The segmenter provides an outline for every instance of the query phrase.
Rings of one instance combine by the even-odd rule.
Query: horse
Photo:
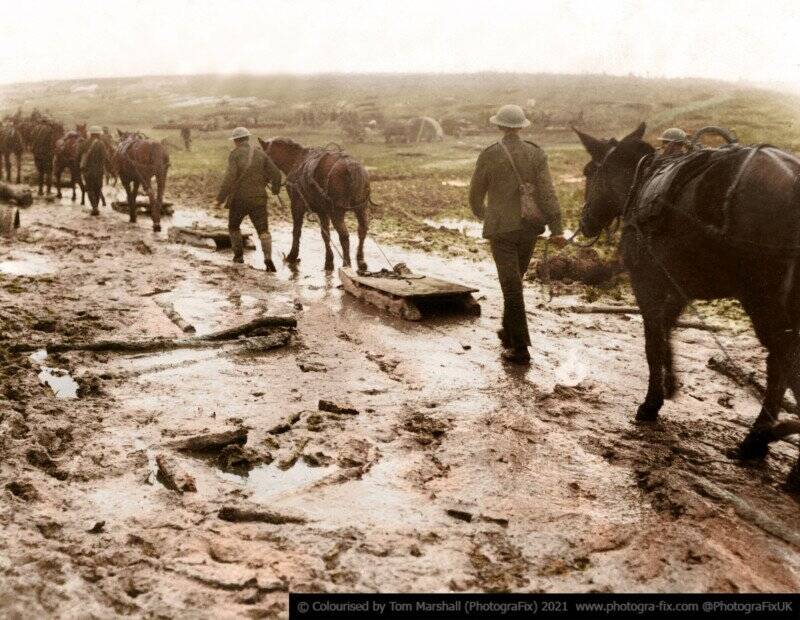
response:
[[[635,416],[639,422],[655,421],[665,399],[673,397],[678,387],[672,359],[671,333],[682,310],[695,299],[736,298],[751,319],[757,337],[767,350],[767,390],[760,413],[735,453],[740,459],[764,459],[770,443],[800,431],[800,421],[777,421],[787,384],[800,400],[800,270],[796,269],[800,251],[800,182],[800,158],[768,145],[709,149],[678,157],[674,164],[654,158],[654,148],[642,140],[646,127],[644,123],[621,140],[601,140],[575,130],[591,159],[585,168],[585,204],[582,210],[579,231],[594,238],[619,218],[623,225],[619,247],[643,318],[649,378],[647,393]],[[800,458],[789,473],[787,487],[800,491]],[[663,174],[673,174],[674,181],[667,183]]]
[[[11,159],[13,154],[16,160],[16,182],[18,185],[21,181],[21,166],[24,149],[24,142],[23,135],[17,123],[13,123],[4,127],[0,136],[0,156],[5,169],[6,180],[12,183],[12,164]],[[2,178],[2,171],[0,168],[0,178]]]
[[[266,154],[287,177],[286,183],[290,199],[293,222],[293,240],[291,250],[284,260],[291,265],[299,261],[299,245],[304,215],[307,209],[317,214],[325,247],[325,271],[333,271],[334,263],[330,237],[330,227],[331,221],[338,234],[342,250],[342,260],[345,267],[351,267],[349,234],[345,221],[345,212],[352,209],[357,219],[359,240],[356,257],[359,270],[365,271],[367,267],[364,257],[364,243],[368,230],[368,208],[371,203],[369,177],[362,164],[342,152],[306,148],[288,138],[277,138],[266,141],[259,138],[259,143]]]
[[[113,155],[117,145],[110,133],[106,133],[105,129],[100,138],[104,143],[109,156],[106,161],[105,174],[105,184],[117,186],[116,185],[118,173],[114,164]],[[105,207],[105,201],[103,197],[103,203]]]
[[[85,204],[86,190],[82,180],[80,168],[80,152],[87,138],[86,133],[86,124],[76,125],[76,129],[69,132],[57,142],[55,147],[54,168],[57,192],[57,198],[61,199],[61,175],[64,169],[68,169],[70,173],[70,183],[72,191],[71,201],[76,201],[76,184],[81,188],[81,205]]]
[[[31,147],[38,176],[38,195],[43,195],[43,187],[46,182],[48,196],[51,190],[54,156],[56,145],[65,132],[63,126],[59,123],[44,120],[38,123],[32,132]]]
[[[125,189],[127,196],[130,222],[135,223],[137,219],[136,200],[140,184],[148,196],[154,233],[161,230],[160,219],[167,174],[170,163],[167,149],[159,142],[145,138],[142,134],[117,131],[121,140],[114,151],[113,164]],[[157,191],[153,192],[151,180],[155,176]]]

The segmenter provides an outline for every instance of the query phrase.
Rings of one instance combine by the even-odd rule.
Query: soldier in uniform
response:
[[[92,215],[99,215],[99,203],[101,198],[105,204],[102,194],[103,176],[108,159],[106,147],[102,140],[102,129],[97,126],[91,126],[89,130],[89,140],[82,143],[79,149],[79,166],[89,198],[92,210]]]
[[[687,135],[681,128],[670,128],[663,132],[659,140],[662,144],[660,157],[667,157],[684,154],[684,148],[687,142]]]
[[[243,240],[240,230],[240,226],[245,216],[249,216],[258,234],[264,255],[266,270],[271,273],[276,271],[272,258],[272,242],[268,224],[266,185],[270,185],[272,193],[277,195],[280,189],[281,181],[281,172],[259,146],[250,144],[250,133],[245,127],[238,127],[233,130],[231,138],[235,146],[229,156],[227,171],[217,197],[217,205],[227,204],[229,211],[228,225],[233,252],[233,262],[243,263]]]
[[[537,236],[544,232],[544,227],[535,225],[521,218],[520,183],[508,156],[510,154],[523,181],[534,185],[536,205],[544,216],[551,234],[550,241],[559,248],[565,244],[559,204],[554,189],[544,151],[532,142],[521,140],[519,130],[530,125],[522,109],[515,105],[505,105],[489,120],[503,132],[502,141],[489,146],[479,155],[470,186],[470,205],[475,216],[484,221],[483,236],[489,240],[504,299],[503,323],[498,335],[504,347],[502,358],[509,362],[527,364],[531,358],[527,348],[531,345],[523,296],[523,278],[531,260]]]
[[[180,134],[184,144],[184,147],[187,152],[190,151],[192,139],[191,138],[191,130],[189,126],[185,125],[180,128]]]

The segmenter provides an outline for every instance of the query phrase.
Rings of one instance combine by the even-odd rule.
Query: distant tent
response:
[[[411,143],[416,142],[424,142],[439,141],[443,140],[444,133],[440,124],[437,120],[431,117],[417,117],[409,120],[406,127],[406,133],[407,141]]]

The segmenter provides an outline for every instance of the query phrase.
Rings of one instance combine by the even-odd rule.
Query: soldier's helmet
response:
[[[89,135],[101,135],[102,133],[102,129],[98,126],[91,126],[89,129]]]
[[[520,106],[512,104],[501,106],[496,114],[490,117],[490,122],[500,127],[513,128],[521,128],[528,127],[531,123],[526,117],[524,112]]]
[[[687,135],[682,129],[678,128],[669,128],[663,132],[659,140],[662,142],[670,142],[685,143],[687,139]]]
[[[243,127],[236,127],[232,132],[230,140],[235,140],[251,136],[251,132],[247,128]]]

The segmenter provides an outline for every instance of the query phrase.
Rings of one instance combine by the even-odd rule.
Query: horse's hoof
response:
[[[267,272],[270,273],[276,273],[277,271],[276,267],[272,260],[266,260],[265,263],[265,267]]]
[[[645,401],[638,407],[636,417],[636,422],[645,422],[647,423],[656,421],[662,404],[652,404]]]
[[[159,232],[161,231],[161,227],[160,224],[154,224],[153,227],[153,232]]]
[[[326,272],[330,272],[334,270],[334,266],[333,262],[326,262],[324,268],[324,269]]]
[[[366,272],[368,271],[368,267],[366,263],[367,262],[359,261],[358,264],[358,268],[359,272]]]
[[[665,393],[664,398],[670,400],[674,398],[677,392],[679,385],[678,381],[674,374],[666,374],[664,381],[664,391]]]
[[[741,443],[735,456],[740,460],[763,460],[768,454],[771,436],[769,432],[764,430],[751,430]]]
[[[91,213],[91,215],[96,217],[100,215],[100,214],[98,210],[92,210]]]
[[[137,223],[137,219],[135,218],[130,218],[129,221],[129,223],[133,224]]]

